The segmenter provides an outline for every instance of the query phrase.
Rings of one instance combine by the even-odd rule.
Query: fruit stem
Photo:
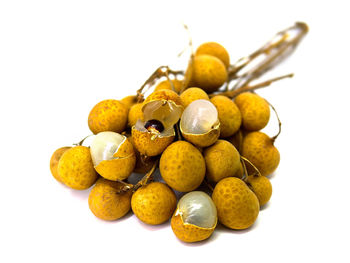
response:
[[[273,105],[268,101],[265,98],[266,103],[267,102],[274,112],[278,121],[279,129],[277,134],[271,138],[272,142],[273,145],[275,141],[280,134],[281,132],[281,128],[282,124],[279,117],[277,112]]]
[[[118,194],[126,192],[133,189],[134,185],[132,184],[127,183],[121,180],[118,180],[116,181],[124,185],[123,186],[119,191],[117,191]]]
[[[91,134],[87,136],[82,139],[81,141],[77,143],[73,143],[73,145],[78,146],[82,146],[85,140],[91,136],[92,136],[95,134]]]
[[[273,38],[260,48],[248,56],[240,59],[234,64],[229,67],[228,79],[227,83],[229,83],[233,80],[237,80],[236,84],[231,88],[234,90],[247,85],[253,80],[258,78],[266,72],[270,70],[280,63],[294,51],[302,39],[308,31],[308,26],[302,22],[296,22],[295,25],[277,33]],[[242,69],[249,65],[254,65],[254,62],[261,61],[243,74],[239,75],[238,74]]]
[[[257,172],[251,175],[253,175],[253,176],[257,175],[258,176],[262,176],[260,172],[256,166],[246,158],[242,156],[240,156],[241,160],[244,160],[242,161],[246,162],[253,167],[253,169]],[[244,170],[247,171],[246,168],[246,167],[244,162],[244,167],[242,167],[246,169]],[[246,172],[246,176],[248,177],[249,176],[247,172]]]
[[[155,171],[158,166],[159,162],[159,159],[157,159],[155,163],[153,165],[150,171],[146,173],[142,179],[136,184],[133,186],[132,191],[134,192],[139,188],[148,184],[150,180],[154,179],[152,177]]]

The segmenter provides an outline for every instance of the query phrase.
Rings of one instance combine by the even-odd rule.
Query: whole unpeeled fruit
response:
[[[215,42],[207,42],[202,44],[197,48],[196,52],[196,56],[205,54],[206,55],[210,55],[216,57],[222,61],[226,67],[226,68],[229,67],[230,63],[230,58],[229,54],[225,48],[221,45]]]
[[[95,105],[91,111],[88,118],[88,124],[91,131],[95,134],[105,131],[111,131],[115,132],[120,133],[124,131],[126,127],[128,115],[128,108],[124,104],[117,100],[109,99],[111,100],[104,100]]]
[[[221,138],[225,138],[231,136],[238,131],[241,125],[242,120],[241,115],[241,113],[237,106],[232,100],[225,96],[220,95],[214,97],[209,100],[214,104],[218,111],[218,115],[220,123],[220,136]]]
[[[120,100],[120,102],[121,102],[125,105],[128,110],[135,104],[137,103],[137,96],[135,95],[130,95],[128,96],[127,96]]]
[[[132,106],[131,107],[128,114],[128,125],[129,127],[133,127],[136,124],[137,120],[145,121],[144,120],[144,116],[142,110],[143,104],[141,103],[137,103]]]
[[[265,176],[269,175],[275,171],[279,164],[280,160],[280,154],[278,150],[274,145],[274,141],[270,137],[264,133],[260,132],[251,132],[246,135],[243,140],[242,147],[242,155],[250,161],[259,170],[261,174]],[[254,172],[254,169],[250,165],[246,165],[249,172]]]
[[[91,157],[89,148],[84,146],[77,146],[69,149],[62,155],[59,161],[58,166],[58,172],[59,176],[64,184],[74,189],[81,190],[87,189],[93,185],[97,179],[98,175],[95,170]]]
[[[50,170],[54,178],[58,181],[62,183],[62,181],[58,173],[58,168],[57,170],[58,164],[58,163],[60,159],[64,152],[65,152],[72,147],[62,147],[58,149],[53,153],[53,154],[50,160]]]
[[[96,217],[105,220],[115,220],[120,218],[127,214],[130,209],[131,205],[131,191],[125,192],[121,192],[123,185],[121,182],[110,181],[103,178],[100,178],[90,192],[88,201],[90,209]]]
[[[181,99],[183,103],[184,108],[185,108],[194,101],[200,99],[209,100],[209,97],[205,91],[199,88],[193,87],[185,90],[180,96]]]
[[[194,62],[193,60],[191,79],[190,83],[194,86],[198,87],[209,93],[216,91],[226,82],[227,78],[227,71],[225,66],[221,60],[216,57],[208,55],[199,55],[194,57]]]
[[[176,207],[176,197],[174,193],[168,186],[163,183],[157,182],[153,182],[149,184],[141,187],[134,193],[132,197],[131,202],[132,209],[134,213],[142,222],[153,225],[161,224],[169,220],[173,213]]]
[[[257,131],[262,129],[268,124],[270,116],[270,110],[269,105],[265,99],[256,94],[248,92],[244,92],[246,93],[242,93],[235,98],[235,102],[237,105],[242,115],[242,124],[245,129],[251,131]]]
[[[162,177],[167,184],[172,188],[177,191],[184,192],[188,192],[193,190],[197,188],[202,182],[204,178],[206,169],[204,158],[199,150],[191,144],[185,141],[177,141],[168,146],[161,156],[160,163],[160,172]]]
[[[221,180],[215,187],[213,193],[212,198],[216,206],[218,213],[218,218],[221,223],[226,226],[232,229],[245,229],[251,226],[256,220],[258,216],[260,207],[259,206],[259,202],[257,197],[241,179],[234,177],[228,177]]]
[[[240,156],[238,152],[234,146],[230,142],[223,140],[219,140],[211,146],[205,149],[203,154],[206,164],[206,169],[207,167],[206,173],[207,177],[210,181],[217,182],[223,178],[228,177],[235,176],[239,170],[241,165],[240,160]]]
[[[161,82],[155,87],[154,91],[158,91],[164,89],[175,91],[176,93],[180,93],[180,92],[182,88],[183,82],[181,80],[173,79],[171,80],[165,80]]]
[[[262,206],[266,204],[270,199],[272,195],[272,186],[270,181],[267,177],[263,176],[248,176],[247,181],[248,185],[258,198],[260,206]]]

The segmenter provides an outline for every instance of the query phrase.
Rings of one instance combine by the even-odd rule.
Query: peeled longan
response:
[[[110,181],[103,178],[100,178],[90,192],[88,201],[90,209],[95,216],[101,219],[106,220],[115,220],[120,218],[127,214],[130,209],[131,205],[131,191],[119,193],[123,185],[121,182]]]
[[[242,115],[242,124],[245,129],[251,131],[257,131],[262,129],[268,124],[270,116],[270,111],[269,104],[263,98],[256,94],[248,92],[244,92],[246,93],[242,93],[235,98],[235,102],[237,105]]]
[[[279,164],[280,160],[280,154],[277,148],[273,144],[273,140],[269,136],[262,132],[251,132],[246,135],[243,140],[242,147],[242,155],[255,165],[261,174],[265,176],[269,175],[275,171]],[[248,172],[254,172],[253,168],[247,164]]]
[[[234,177],[227,177],[218,182],[214,189],[212,197],[217,209],[219,221],[224,225],[232,229],[245,229],[251,226],[256,220],[258,216],[260,207],[259,206],[259,202],[257,197],[241,179]]]
[[[194,146],[190,143],[185,141],[177,141],[168,146],[163,153],[161,157],[159,166],[161,175],[165,182],[172,188],[177,191],[183,192],[187,192],[192,191],[198,187],[202,182],[204,178],[206,170],[206,167],[204,159],[200,151]]]
[[[58,149],[53,153],[53,154],[50,160],[50,170],[54,178],[58,181],[62,183],[62,181],[58,173],[58,168],[57,170],[58,164],[58,163],[61,157],[67,150],[71,148],[72,147],[62,147]]]
[[[182,91],[183,82],[181,80],[175,79],[171,79],[173,80],[165,80],[161,82],[155,87],[154,91],[158,91],[163,89],[172,90],[176,92],[176,93],[180,93],[181,89]]]
[[[221,60],[213,56],[207,55],[199,55],[194,57],[191,80],[190,83],[194,86],[198,87],[209,93],[216,91],[226,82],[227,78],[227,71],[225,66]]]
[[[270,181],[267,177],[263,176],[248,176],[247,181],[247,183],[250,188],[255,194],[257,197],[259,201],[260,207],[264,205],[270,200],[272,193],[272,186]]]
[[[196,56],[199,55],[210,55],[216,57],[221,60],[226,67],[226,68],[230,66],[230,58],[229,54],[225,48],[221,45],[215,42],[207,42],[202,44],[197,48],[196,52]]]
[[[204,157],[206,164],[206,176],[210,181],[217,182],[226,177],[230,177],[235,176],[237,172],[239,175],[240,166],[241,166],[239,153],[233,145],[227,141],[223,140],[219,140],[215,143],[209,147],[204,150]]]
[[[133,194],[131,202],[132,209],[137,218],[143,222],[147,224],[156,225],[164,223],[170,219],[176,207],[177,200],[175,194],[166,184],[158,182],[153,182],[149,184],[141,187]]]
[[[120,133],[124,131],[126,127],[128,115],[128,108],[124,104],[117,100],[110,99],[108,100],[104,100],[95,105],[91,111],[88,118],[88,124],[91,131],[95,134],[105,131],[111,131],[115,132]]]
[[[209,100],[209,97],[205,91],[199,88],[193,87],[185,90],[180,96],[181,99],[183,103],[184,108],[185,108],[194,101],[200,99]]]
[[[83,146],[77,146],[71,148],[64,152],[59,161],[57,169],[58,169],[58,174],[64,184],[74,189],[78,190],[82,190],[87,189],[94,184],[98,177],[94,167],[90,153],[90,148]]]
[[[242,120],[241,115],[241,113],[237,106],[232,100],[225,96],[220,95],[214,97],[209,100],[214,104],[218,111],[218,115],[220,123],[220,136],[221,138],[225,138],[231,136],[238,131],[241,125]]]

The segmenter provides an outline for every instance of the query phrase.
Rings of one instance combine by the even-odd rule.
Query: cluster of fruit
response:
[[[220,89],[228,80],[230,73],[230,58],[225,48],[215,42],[203,43],[192,56],[188,68],[181,79],[170,71],[162,71],[164,80],[157,75],[148,84],[154,90],[144,100],[144,92],[139,90],[137,95],[126,97],[120,100],[104,100],[95,105],[88,116],[88,125],[94,136],[89,147],[79,145],[72,147],[64,147],[55,151],[50,160],[50,166],[53,177],[67,186],[78,190],[92,188],[88,200],[90,209],[96,217],[106,220],[115,220],[124,216],[131,208],[136,217],[145,223],[154,225],[161,224],[171,219],[171,226],[176,236],[181,240],[187,242],[197,242],[208,238],[213,232],[218,222],[231,229],[245,229],[251,226],[257,218],[261,207],[269,201],[272,193],[272,186],[267,176],[274,172],[280,162],[280,155],[274,144],[275,137],[271,138],[260,130],[268,124],[270,117],[270,107],[268,102],[254,92],[240,92],[234,98],[226,96]],[[127,179],[133,173],[140,173],[145,175],[137,184],[131,184]],[[154,172],[158,168],[165,183],[152,181]],[[186,193],[178,202],[174,191]]]

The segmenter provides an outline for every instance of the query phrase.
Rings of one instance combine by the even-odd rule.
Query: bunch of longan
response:
[[[221,87],[228,83],[230,72],[230,57],[225,48],[218,43],[210,42],[200,45],[192,56],[188,67],[180,79],[173,71],[158,71],[147,83],[152,92],[145,98],[142,88],[135,96],[129,96],[119,100],[111,99],[101,101],[93,107],[88,117],[88,125],[94,135],[89,147],[80,145],[60,148],[53,153],[50,162],[50,168],[53,176],[60,182],[71,188],[79,190],[87,189],[93,186],[88,199],[90,209],[95,216],[104,220],[116,220],[124,216],[131,209],[138,219],[147,224],[155,225],[164,223],[170,219],[172,230],[179,239],[186,242],[195,242],[210,238],[218,222],[231,229],[245,229],[253,225],[258,216],[260,208],[271,199],[272,187],[268,176],[276,170],[280,161],[280,153],[274,145],[275,137],[271,137],[260,131],[268,124],[270,117],[270,107],[268,102],[253,91],[237,92],[235,96],[226,96]],[[132,173],[144,174],[143,178],[134,185],[127,180]],[[152,176],[158,167],[163,182],[156,182]],[[178,201],[174,191],[186,193]]]

